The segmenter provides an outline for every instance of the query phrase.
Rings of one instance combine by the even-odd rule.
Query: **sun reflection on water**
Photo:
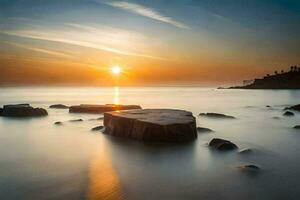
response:
[[[103,141],[99,146],[95,158],[91,162],[89,172],[89,179],[88,198],[86,199],[93,200],[119,200],[124,199],[124,195],[121,187],[119,178],[116,172],[113,167],[110,157],[110,153],[108,151]]]
[[[120,87],[116,86],[114,88],[114,104],[118,104],[116,105],[120,104],[120,103],[119,94],[120,96],[119,92],[119,88]]]

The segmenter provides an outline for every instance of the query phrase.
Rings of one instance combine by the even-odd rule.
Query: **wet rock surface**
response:
[[[197,127],[196,130],[197,128],[197,132],[202,133],[204,133],[213,132],[213,130],[208,128],[202,127]]]
[[[299,111],[300,113],[300,104],[296,105],[289,107],[284,108],[286,109]]]
[[[104,113],[104,119],[105,133],[115,136],[135,139],[147,142],[156,142],[177,143],[191,141],[197,139],[196,120],[192,113],[187,111],[182,110],[168,109],[142,109],[140,110],[132,110],[113,112],[108,112]]]
[[[70,107],[63,104],[52,104],[54,105],[50,105],[49,108],[58,109],[67,109]]]
[[[212,139],[209,143],[209,146],[215,149],[223,151],[232,150],[239,148],[236,146],[238,145],[236,145],[230,141],[218,138],[216,138]]]
[[[294,116],[294,113],[289,111],[287,111],[282,115],[287,116]]]
[[[300,129],[300,125],[297,125],[292,128],[296,129]]]
[[[3,107],[0,111],[0,116],[9,117],[34,117],[47,116],[48,114],[46,110],[42,108],[34,108],[28,104],[16,104],[14,105],[4,105]]]
[[[106,112],[121,110],[128,110],[137,109],[141,109],[141,106],[137,105],[117,105],[113,104],[99,105],[81,104],[81,105],[69,107],[69,112],[72,113],[87,113],[98,114]]]
[[[234,119],[236,118],[232,116],[219,113],[200,113],[199,116],[206,117],[214,118],[225,119]]]

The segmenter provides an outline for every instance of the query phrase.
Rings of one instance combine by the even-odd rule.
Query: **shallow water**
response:
[[[300,132],[291,128],[300,123],[300,112],[294,117],[283,117],[283,107],[300,103],[300,90],[217,90],[208,88],[186,87],[106,88],[41,88],[0,88],[0,105],[11,103],[29,103],[35,106],[47,108],[50,104],[60,103],[71,105],[86,103],[104,104],[109,103],[138,104],[145,108],[176,108],[192,111],[196,117],[201,112],[217,112],[236,116],[235,120],[220,120],[197,117],[197,125],[214,129],[214,133],[201,133],[195,142],[183,145],[151,145],[129,140],[123,140],[89,130],[103,123],[94,119],[100,115],[78,114],[69,114],[67,110],[47,109],[49,113],[48,117],[26,119],[0,118],[0,199],[125,199],[249,199],[299,199],[300,194],[299,173],[300,157],[298,153],[300,149]],[[207,143],[214,137],[218,137],[231,140],[241,148],[253,148],[255,153],[248,155],[241,155],[236,152],[223,153],[214,151],[207,147]],[[237,167],[246,164],[255,164],[263,169],[258,173],[244,173]],[[84,122],[68,122],[68,120],[83,118]],[[52,125],[57,121],[63,121],[63,126]],[[277,116],[281,119],[272,119]],[[265,106],[270,104],[271,108]]]

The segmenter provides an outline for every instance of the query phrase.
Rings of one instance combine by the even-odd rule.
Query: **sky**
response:
[[[282,70],[287,69],[292,65],[300,65],[300,1],[296,0],[157,0],[150,1],[142,0],[128,1],[88,0],[0,0],[0,70],[1,74],[0,85],[95,85],[100,86],[117,85],[201,85],[206,86],[213,85],[236,84],[245,79],[251,79]],[[123,72],[117,77],[109,70],[114,66],[120,66]]]

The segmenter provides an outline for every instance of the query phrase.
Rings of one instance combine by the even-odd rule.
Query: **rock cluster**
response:
[[[9,117],[34,117],[43,116],[47,116],[48,114],[46,110],[42,108],[34,108],[28,104],[17,104],[13,105],[4,105],[2,109],[0,109],[0,116]]]

